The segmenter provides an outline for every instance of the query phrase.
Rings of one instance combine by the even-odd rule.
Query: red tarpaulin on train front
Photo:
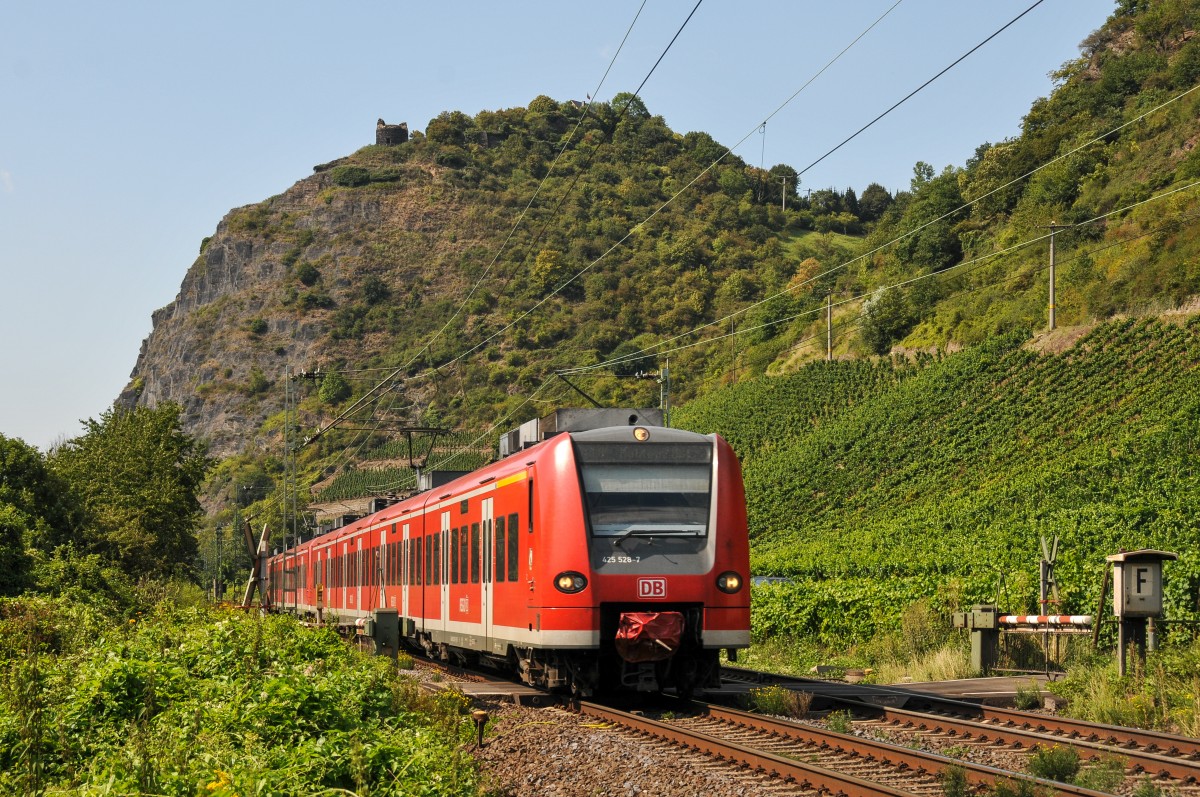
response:
[[[621,614],[615,641],[617,652],[627,662],[634,663],[660,661],[670,658],[678,649],[684,630],[684,616],[678,612],[636,612]]]

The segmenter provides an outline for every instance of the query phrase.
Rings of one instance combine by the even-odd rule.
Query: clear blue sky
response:
[[[44,449],[108,407],[127,381],[155,309],[172,301],[200,243],[229,209],[279,194],[318,165],[372,142],[377,117],[420,129],[443,109],[468,112],[525,105],[537,95],[581,100],[593,92],[641,1],[575,2],[339,3],[304,0],[67,3],[10,2],[0,8],[0,432]],[[752,133],[737,153],[749,163],[802,168],[1024,10],[1033,0],[906,0],[759,133],[757,125],[895,1],[705,0],[640,95],[676,131],[705,130],[727,146]],[[893,190],[907,187],[915,161],[961,165],[979,144],[1015,135],[1031,101],[1051,91],[1050,71],[1078,55],[1078,45],[1114,8],[1109,0],[1047,0],[1014,26],[803,178],[803,188],[863,188],[874,180]],[[693,0],[649,0],[599,97],[635,90],[694,4]]]

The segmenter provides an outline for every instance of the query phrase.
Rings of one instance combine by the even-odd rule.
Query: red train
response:
[[[723,647],[731,652],[749,645],[749,563],[744,491],[738,461],[721,437],[653,426],[622,426],[558,434],[506,458],[269,558],[267,589],[274,607],[355,624],[382,647],[412,646],[447,660],[491,664],[518,672],[527,683],[586,695],[613,689],[653,690],[673,687],[683,693],[718,684],[718,653]]]

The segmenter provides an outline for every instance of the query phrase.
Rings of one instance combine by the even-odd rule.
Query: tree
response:
[[[863,192],[862,197],[858,199],[859,217],[865,222],[877,221],[894,201],[893,197],[884,187],[877,183],[871,183]]]
[[[0,559],[4,564],[0,569],[0,595],[15,594],[27,586],[32,560],[31,551],[37,549],[48,552],[68,538],[76,519],[65,484],[48,469],[41,453],[21,440],[0,436]]]
[[[336,404],[348,398],[352,392],[351,386],[338,372],[333,371],[326,374],[321,383],[318,394],[321,400],[328,404]]]
[[[860,216],[860,205],[855,192],[852,187],[848,187],[843,196],[843,206],[845,211],[856,216]]]
[[[903,337],[912,327],[916,320],[910,308],[905,294],[898,288],[879,288],[867,299],[863,307],[862,338],[873,353],[883,355],[889,352],[893,343]]]
[[[188,571],[197,551],[195,533],[202,514],[197,494],[210,464],[202,446],[181,430],[180,406],[166,403],[156,408],[112,409],[102,414],[99,420],[84,421],[85,433],[61,446],[50,457],[49,466],[67,482],[79,500],[84,513],[84,532],[80,541],[85,553],[96,553],[113,562],[130,576],[166,576]]]
[[[624,118],[636,121],[647,120],[650,116],[649,111],[639,96],[628,92],[621,92],[614,96],[611,105],[618,114],[622,114]]]
[[[368,305],[374,305],[384,301],[390,298],[391,292],[386,283],[379,277],[375,275],[369,275],[364,281],[362,288],[362,292],[365,300]]]

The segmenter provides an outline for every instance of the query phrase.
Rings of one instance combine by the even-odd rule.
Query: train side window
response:
[[[452,584],[459,584],[459,571],[455,559],[452,555],[451,559],[450,578]],[[459,544],[459,528],[456,527],[451,530],[451,541],[452,551],[457,551]]]
[[[471,526],[471,546],[470,555],[471,583],[479,583],[480,575],[480,523],[473,523]]]
[[[519,516],[515,513],[508,515],[509,534],[508,545],[508,581],[517,581],[519,577],[519,543],[520,539],[519,530]]]
[[[465,523],[461,528],[460,545],[455,548],[454,557],[460,570],[462,583],[466,584],[468,575],[468,554],[469,550],[468,527]]]
[[[437,548],[438,532],[430,535],[427,541],[427,557],[429,561],[429,566],[427,574],[427,584],[431,586],[439,583],[438,574],[439,565],[437,558]]]
[[[505,568],[506,540],[505,542],[506,523],[506,519],[503,515],[495,519],[495,554],[494,558],[495,568],[495,581],[500,582],[505,581],[506,573]]]

